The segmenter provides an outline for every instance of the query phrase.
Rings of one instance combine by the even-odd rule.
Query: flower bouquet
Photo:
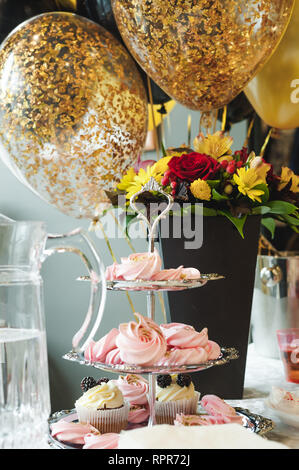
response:
[[[275,228],[275,220],[283,222],[290,226],[294,231],[298,232],[299,220],[299,176],[295,175],[291,169],[283,167],[279,175],[274,174],[272,165],[265,162],[261,156],[256,156],[254,152],[249,152],[246,146],[232,153],[233,138],[220,131],[213,133],[205,136],[201,133],[194,139],[193,149],[183,146],[179,148],[170,148],[163,152],[164,156],[158,161],[148,160],[137,164],[134,168],[130,168],[118,184],[115,191],[108,194],[113,205],[117,206],[118,196],[123,195],[127,200],[152,178],[156,179],[165,192],[171,193],[177,203],[190,203],[191,210],[196,211],[196,203],[202,203],[202,212],[204,216],[226,216],[235,226],[244,238],[243,228],[248,216],[253,215],[261,215],[262,223],[269,231],[273,239]],[[158,194],[152,193],[144,193],[141,197],[141,202],[148,203],[158,200]],[[132,221],[135,215],[131,213],[128,220]]]

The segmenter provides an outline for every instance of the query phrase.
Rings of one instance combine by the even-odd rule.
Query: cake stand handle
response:
[[[156,389],[156,384],[155,375],[153,374],[148,374],[149,390],[148,396],[149,410],[150,415],[149,413],[148,427],[152,427],[152,426],[156,425],[155,405]]]

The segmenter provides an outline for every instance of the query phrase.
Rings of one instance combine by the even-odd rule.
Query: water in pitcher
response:
[[[0,331],[0,449],[47,448],[47,421],[50,411],[50,406],[45,332],[34,329],[10,328],[2,327]]]

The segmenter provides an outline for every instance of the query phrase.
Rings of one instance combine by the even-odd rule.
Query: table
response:
[[[248,351],[245,375],[244,392],[242,400],[225,400],[233,406],[238,406],[249,409],[252,412],[271,419],[275,422],[275,428],[265,436],[268,438],[282,443],[293,449],[299,449],[299,429],[289,427],[280,422],[266,406],[265,401],[271,391],[272,386],[277,386],[286,387],[291,385],[284,380],[283,366],[280,360],[264,357],[257,354],[253,342],[248,346]],[[292,388],[299,387],[299,385],[291,384]]]

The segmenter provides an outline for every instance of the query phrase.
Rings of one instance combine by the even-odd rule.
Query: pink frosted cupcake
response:
[[[199,392],[195,391],[194,384],[192,383],[191,376],[186,374],[180,374],[176,375],[157,375],[156,396],[155,408],[157,424],[174,424],[177,414],[183,413],[184,414],[196,414],[200,396]]]
[[[124,397],[130,404],[130,410],[128,419],[129,423],[138,424],[147,421],[149,414],[148,402],[147,395],[149,387],[148,385],[148,381],[140,376],[132,374],[128,374],[127,376],[119,376],[119,379],[115,382],[120,390],[122,391]]]
[[[116,344],[120,352],[120,357],[123,362],[129,364],[144,366],[156,364],[164,355],[166,352],[167,346],[166,341],[159,326],[153,321],[148,318],[143,317],[140,313],[134,313],[138,323],[133,321],[119,325],[119,334],[116,339]]]
[[[85,424],[89,423],[102,433],[106,433],[110,432],[117,433],[126,428],[128,423],[129,403],[125,401],[122,393],[113,381],[106,379],[102,379],[95,386],[90,377],[86,379],[83,385],[85,386],[83,395],[76,401],[75,406],[78,415],[78,419],[81,424]]]

